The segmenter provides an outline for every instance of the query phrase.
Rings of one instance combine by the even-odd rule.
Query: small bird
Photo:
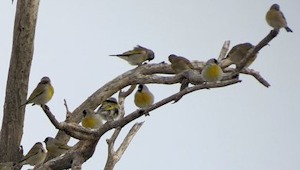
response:
[[[207,61],[201,72],[201,75],[204,81],[209,82],[216,82],[221,80],[223,75],[223,72],[222,68],[218,65],[218,61],[216,59],[212,58]]]
[[[55,155],[54,157],[60,156],[61,155],[67,152],[71,147],[66,144],[62,143],[62,142],[57,140],[57,139],[51,137],[47,137],[44,141],[46,145],[46,148],[48,152],[48,154]]]
[[[120,107],[115,97],[110,97],[103,102],[99,108],[96,113],[100,115],[102,119],[106,121],[110,121],[117,120],[120,116]]]
[[[190,69],[194,69],[194,68],[191,62],[187,59],[183,57],[174,55],[175,54],[171,54],[170,56],[169,54],[169,58],[168,56],[170,63],[171,61],[171,67],[174,71],[177,75],[178,74],[185,71]]]
[[[127,61],[129,64],[134,65],[138,65],[138,66],[143,64],[146,60],[150,61],[154,59],[155,56],[153,51],[144,47],[138,45],[132,50],[130,50],[125,52],[121,54],[111,55],[109,56],[117,56]]]
[[[248,51],[254,47],[251,43],[241,43],[243,44],[239,44],[233,47],[232,48],[224,59],[220,62],[220,66],[221,68],[225,68],[232,64],[235,64],[237,68],[239,66],[243,58],[247,56]],[[257,55],[256,55],[249,60],[248,61],[244,67],[244,68],[248,68],[253,62],[256,59]]]
[[[138,87],[138,89],[135,94],[134,99],[135,105],[140,108],[144,108],[148,106],[153,104],[154,102],[154,97],[152,93],[151,93],[146,85],[142,84],[141,83]]]
[[[285,18],[283,13],[280,10],[280,6],[277,4],[273,4],[270,8],[268,12],[266,14],[266,20],[269,25],[274,28],[274,29],[279,31],[279,29],[284,28],[285,28],[287,32],[294,32],[288,27],[287,22]]]
[[[32,166],[39,165],[37,164],[43,163],[44,159],[45,160],[47,152],[46,151],[41,142],[38,142],[33,145],[33,146],[25,156],[21,159],[20,164],[22,166],[28,164]]]
[[[40,105],[44,105],[51,100],[52,97],[54,93],[54,89],[52,85],[51,84],[50,78],[45,76],[46,77],[43,77],[37,86],[33,91],[25,103],[20,106],[20,107],[27,104],[34,103],[31,105],[36,105],[34,104]]]
[[[82,126],[86,127],[84,128],[96,129],[100,128],[103,124],[102,120],[100,115],[95,113],[94,110],[90,109],[86,109],[84,110],[83,111],[84,117],[82,121]]]

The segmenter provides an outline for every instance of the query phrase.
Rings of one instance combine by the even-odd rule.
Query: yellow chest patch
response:
[[[208,68],[204,70],[202,75],[204,80],[208,82],[214,82],[218,81],[222,78],[222,74],[223,74],[222,70],[218,65],[214,64],[208,67]]]
[[[92,118],[84,118],[82,121],[82,126],[86,127],[87,128],[95,129],[100,127],[101,124],[100,123],[98,119]]]
[[[147,93],[143,92],[138,92],[140,93],[136,93],[135,96],[135,103],[138,107],[143,108],[148,106],[152,104],[153,104],[153,98],[152,94]]]

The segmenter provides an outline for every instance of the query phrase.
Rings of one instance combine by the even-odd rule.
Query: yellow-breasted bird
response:
[[[169,58],[168,56],[170,63],[171,61],[171,67],[174,71],[177,74],[185,71],[190,69],[194,69],[194,68],[191,62],[187,59],[183,57],[174,55],[175,54],[171,54],[170,56],[169,54]]]
[[[144,47],[138,45],[132,50],[130,50],[125,52],[121,54],[111,55],[109,56],[117,56],[127,61],[129,64],[134,65],[142,65],[146,60],[150,61],[154,59],[155,56],[153,51]]]
[[[222,68],[218,65],[218,61],[216,59],[212,58],[207,61],[201,72],[201,75],[204,81],[207,82],[216,82],[221,80],[223,76],[223,72]]]
[[[20,165],[22,166],[28,164],[32,166],[39,165],[37,164],[43,163],[44,159],[45,160],[47,152],[46,151],[41,142],[38,142],[33,145],[33,146],[29,151],[20,161]]]
[[[227,55],[220,63],[221,68],[225,68],[231,65],[231,64],[235,64],[237,68],[239,66],[243,58],[247,56],[248,51],[254,47],[251,43],[241,43],[243,44],[239,44],[233,47],[232,48]],[[256,59],[257,55],[256,55],[249,60],[248,61],[244,67],[245,68],[249,67],[253,62]]]
[[[141,83],[138,87],[138,89],[135,94],[134,99],[135,105],[140,108],[144,108],[148,106],[153,104],[154,102],[154,97],[152,93],[151,93],[146,85],[142,84]]]
[[[117,120],[120,116],[120,107],[115,97],[110,97],[103,102],[99,108],[96,113],[100,115],[103,120],[108,121]]]
[[[47,137],[44,141],[46,145],[46,148],[48,152],[47,154],[54,155],[56,155],[53,157],[59,156],[67,152],[71,147],[66,144],[65,144],[60,141],[56,139],[51,137]]]
[[[45,76],[46,77],[43,77],[37,86],[33,91],[25,103],[20,106],[20,107],[27,104],[34,103],[31,105],[36,105],[34,104],[40,105],[44,105],[51,100],[52,97],[54,93],[54,89],[52,85],[51,84],[50,78]]]
[[[82,126],[86,127],[84,128],[97,129],[103,125],[103,123],[100,115],[93,111],[95,110],[90,109],[86,109],[82,111],[84,112],[83,113],[84,117],[82,121]]]
[[[266,14],[266,20],[269,25],[275,29],[279,31],[280,28],[285,28],[287,32],[294,32],[288,27],[287,22],[285,18],[283,13],[280,10],[280,6],[277,4],[273,4],[270,8],[268,12]]]

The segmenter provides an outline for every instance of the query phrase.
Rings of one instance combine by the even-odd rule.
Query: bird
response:
[[[168,58],[171,63],[171,67],[174,71],[177,75],[178,74],[187,70],[194,69],[194,68],[191,62],[187,59],[183,57],[172,54],[168,56]]]
[[[20,160],[19,164],[22,166],[28,164],[32,166],[39,165],[37,164],[43,163],[44,159],[45,160],[47,152],[46,151],[41,142],[38,142],[33,145],[33,146],[25,156]]]
[[[254,47],[251,43],[244,43],[236,45],[229,51],[229,52],[226,57],[222,60],[221,59],[220,66],[223,68],[230,66],[231,64],[235,64],[237,68],[238,67],[243,59],[247,55],[248,51]],[[255,56],[248,60],[244,68],[248,68],[253,62],[256,59],[257,55],[255,55]]]
[[[216,82],[221,80],[223,75],[223,71],[221,67],[218,65],[218,61],[216,59],[212,58],[207,61],[201,72],[202,79],[206,82]]]
[[[96,129],[100,128],[103,124],[102,120],[100,115],[95,113],[94,110],[90,109],[86,109],[82,111],[84,112],[83,113],[84,117],[82,121],[82,126],[86,127],[84,128]]]
[[[294,32],[288,27],[287,22],[285,18],[283,13],[280,10],[280,6],[277,4],[273,4],[270,8],[268,12],[266,14],[266,20],[268,24],[276,30],[278,30],[282,28],[285,28],[287,32]]]
[[[20,107],[28,104],[33,103],[32,105],[36,105],[34,104],[40,105],[44,105],[48,102],[50,101],[53,96],[54,92],[54,89],[52,85],[49,77],[45,76],[46,77],[43,77],[31,94],[25,103],[20,106]]]
[[[117,120],[119,117],[120,119],[120,107],[115,97],[110,97],[103,102],[99,108],[96,113],[100,115],[102,119],[106,121],[110,121]]]
[[[130,50],[125,52],[121,54],[117,54],[111,55],[109,56],[117,56],[125,60],[130,64],[133,65],[137,65],[139,66],[143,64],[146,60],[150,61],[154,59],[155,56],[153,51],[144,47],[137,45],[137,46],[132,49],[134,50]]]
[[[154,97],[152,93],[150,92],[147,86],[143,84],[139,84],[138,89],[135,94],[134,98],[134,102],[136,106],[140,108],[144,108],[148,106],[153,104],[154,102]]]
[[[47,154],[54,155],[54,157],[60,156],[61,155],[67,152],[71,147],[56,139],[51,137],[47,137],[44,141],[46,145],[46,148],[48,152]]]

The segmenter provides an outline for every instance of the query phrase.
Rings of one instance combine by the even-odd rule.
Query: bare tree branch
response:
[[[125,92],[120,91],[119,96],[119,101],[120,99],[120,98],[124,98],[124,99],[132,93],[136,87],[136,84],[132,85],[131,85],[129,89]]]
[[[72,162],[72,170],[81,170],[81,167],[84,162],[84,158],[79,154],[75,154],[77,155],[74,155],[74,158]]]
[[[230,43],[230,41],[225,41],[220,52],[218,59],[218,61],[220,61],[225,58],[227,53],[229,49]]]
[[[117,163],[120,159],[126,150],[133,138],[136,134],[140,128],[143,124],[145,122],[138,122],[140,123],[135,123],[126,136],[119,148],[117,149],[115,157],[116,158],[115,162]]]
[[[251,75],[259,82],[263,85],[268,88],[269,86],[270,88],[270,84],[259,74],[260,73],[252,69],[243,69],[241,72],[241,73]]]
[[[247,62],[248,61],[255,57],[255,56],[264,46],[268,45],[269,42],[278,35],[278,30],[277,30],[273,29],[275,30],[269,31],[271,32],[252,49],[254,50],[249,50],[248,54],[246,56],[241,62],[241,64],[237,68],[236,73],[240,72],[245,66]]]
[[[113,135],[112,136],[109,140],[107,140],[109,150],[108,151],[108,156],[106,164],[104,170],[113,170],[114,167],[118,161],[119,161],[129,145],[135,135],[143,124],[145,122],[141,122],[139,123],[135,123],[130,130],[117,150],[118,151],[114,151],[113,148],[115,141],[117,137],[121,130],[120,128],[117,128]]]
[[[39,4],[39,0],[28,0],[26,1],[18,1],[17,4],[15,18],[12,50],[7,82],[6,89],[3,117],[0,140],[0,162],[15,161],[20,160],[23,155],[19,152],[19,148],[23,132],[24,121],[25,107],[20,107],[26,99],[28,88],[28,83],[34,48],[34,41],[36,24]]]
[[[83,162],[84,162],[92,156],[95,150],[95,146],[96,147],[99,140],[99,138],[95,140],[82,140],[80,141],[69,150],[68,152],[63,155],[50,160],[46,162],[43,165],[33,168],[37,170],[54,169],[66,169],[71,168],[73,163],[74,159],[77,159],[78,163]],[[77,158],[77,157],[79,154],[81,158]]]
[[[240,73],[253,76],[256,80],[266,87],[268,87],[271,85],[259,74],[260,73],[252,69],[247,69],[249,68],[241,70],[241,72]],[[231,68],[227,67],[226,69],[225,67],[225,72],[235,73],[236,69]],[[229,76],[231,76],[234,74],[229,74]]]

